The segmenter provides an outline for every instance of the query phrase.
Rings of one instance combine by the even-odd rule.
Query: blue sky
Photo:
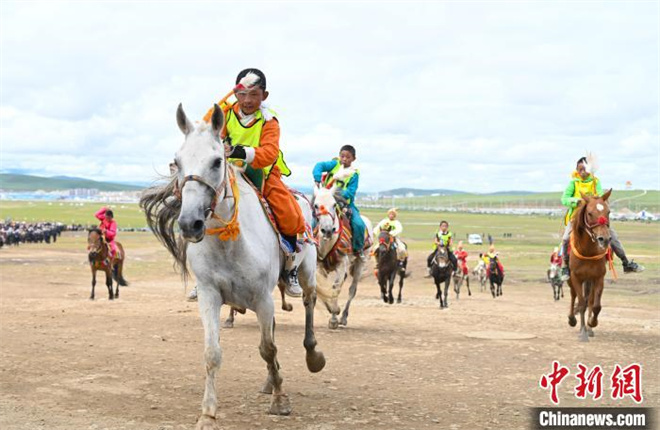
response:
[[[147,182],[163,171],[183,141],[174,118],[179,101],[191,118],[200,118],[209,106],[231,88],[238,70],[257,66],[267,74],[271,105],[278,113],[282,130],[281,148],[294,172],[288,183],[309,185],[314,162],[331,158],[344,143],[357,147],[363,192],[403,187],[446,188],[477,192],[505,190],[562,190],[576,161],[587,149],[598,154],[601,166],[599,173],[605,187],[623,188],[628,179],[637,188],[660,188],[659,102],[659,11],[657,2],[353,2],[349,3],[239,2],[5,2],[0,3],[1,68],[1,170],[47,175],[68,175],[102,180]]]

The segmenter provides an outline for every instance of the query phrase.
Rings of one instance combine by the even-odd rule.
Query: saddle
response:
[[[279,244],[282,251],[287,255],[292,254],[285,242],[277,226],[272,209],[262,193],[260,188],[256,186],[250,176],[249,176],[244,172],[241,173],[246,181],[253,189],[257,195],[261,204],[262,208],[279,240]],[[296,248],[294,251],[300,251],[301,247],[306,243],[314,244],[314,238],[310,224],[305,223],[305,233],[298,233]],[[311,208],[311,204],[305,195],[297,190],[288,187],[288,190],[294,197],[298,201],[302,200],[307,201]]]

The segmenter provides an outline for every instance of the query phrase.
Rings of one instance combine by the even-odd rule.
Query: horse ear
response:
[[[590,196],[585,194],[581,192],[580,191],[581,198],[587,203],[591,200],[591,197]]]
[[[213,113],[211,119],[211,123],[214,136],[219,136],[223,126],[224,122],[224,115],[221,108],[216,104],[214,104],[214,108]]]
[[[608,200],[611,195],[613,189],[611,187],[609,190],[605,192],[602,196],[602,198],[604,201],[608,201]]]
[[[181,102],[178,106],[176,114],[177,122],[178,126],[184,135],[188,136],[187,135],[194,130],[194,126],[187,117],[182,107]]]

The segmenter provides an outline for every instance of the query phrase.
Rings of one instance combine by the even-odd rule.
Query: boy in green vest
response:
[[[269,94],[266,88],[266,77],[260,70],[253,68],[242,70],[237,76],[234,91],[237,103],[220,103],[226,118],[220,136],[224,142],[226,155],[230,161],[241,160],[247,165],[246,173],[261,192],[272,210],[278,229],[289,252],[286,259],[285,272],[282,277],[286,284],[286,293],[294,298],[302,295],[302,289],[299,285],[295,260],[297,248],[297,235],[305,232],[305,220],[301,209],[296,200],[282,180],[282,176],[289,176],[291,172],[285,162],[279,146],[280,131],[279,122],[274,112],[264,104]],[[210,109],[204,118],[206,122],[210,121],[214,109]]]
[[[443,220],[439,225],[439,229],[434,238],[433,251],[427,258],[427,266],[428,272],[427,277],[430,277],[431,273],[430,272],[431,265],[436,253],[437,247],[441,244],[447,249],[449,258],[452,264],[454,272],[458,267],[457,260],[451,249],[453,238],[453,233],[448,230],[449,225],[447,221]]]
[[[590,173],[590,167],[586,157],[582,157],[577,162],[575,171],[573,172],[571,181],[565,190],[561,198],[561,203],[568,208],[565,218],[565,231],[562,240],[561,252],[563,257],[564,265],[562,269],[562,279],[567,281],[570,277],[569,259],[570,253],[567,249],[572,228],[572,224],[571,220],[580,201],[582,200],[581,195],[595,196],[599,196],[603,194],[601,184],[599,179]],[[623,264],[624,273],[639,272],[643,271],[644,267],[639,265],[633,261],[627,259],[624,249],[614,229],[610,227],[611,240],[610,244],[614,252],[621,260]]]
[[[359,170],[352,165],[356,158],[356,152],[354,147],[350,145],[344,145],[340,150],[339,157],[329,161],[317,163],[313,170],[313,174],[314,180],[317,186],[331,187],[333,185],[337,187],[337,192],[346,202],[351,214],[352,245],[354,254],[360,258],[364,258],[364,249],[365,231],[366,227],[358,209],[355,205],[355,200],[357,192],[359,180]]]

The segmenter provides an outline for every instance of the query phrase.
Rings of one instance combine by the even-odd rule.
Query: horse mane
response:
[[[586,228],[585,221],[585,213],[587,205],[585,200],[581,199],[577,207],[574,212],[571,222],[572,222],[572,231],[573,237],[577,238],[581,231]]]
[[[177,174],[168,176],[162,176],[166,180],[164,184],[155,184],[143,191],[139,203],[140,208],[144,211],[146,218],[149,227],[158,239],[166,248],[174,258],[174,269],[180,271],[185,282],[190,274],[187,265],[187,242],[182,239],[175,231],[175,225],[181,211],[181,200],[174,196],[177,180]]]

